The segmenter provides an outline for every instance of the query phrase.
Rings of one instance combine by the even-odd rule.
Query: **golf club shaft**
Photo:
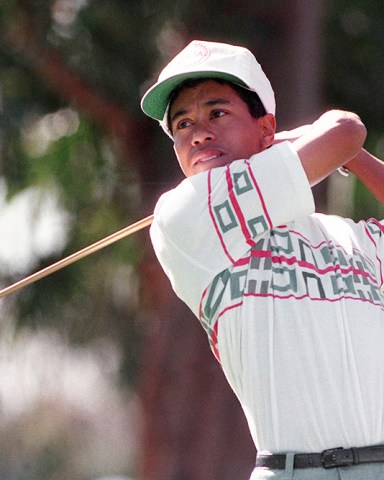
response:
[[[74,253],[43,269],[19,281],[5,288],[0,291],[0,299],[20,289],[45,277],[79,260],[97,251],[150,225],[153,220],[153,215],[150,215],[133,224],[126,227],[100,240],[95,243],[88,246],[79,251]]]

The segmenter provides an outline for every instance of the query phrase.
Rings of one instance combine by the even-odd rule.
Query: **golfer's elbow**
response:
[[[341,144],[344,148],[347,155],[351,158],[359,153],[365,142],[367,134],[367,129],[359,116],[356,113],[339,110],[333,110],[327,113],[333,116],[336,128]]]

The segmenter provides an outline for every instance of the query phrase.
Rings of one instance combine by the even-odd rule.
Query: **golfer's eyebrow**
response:
[[[226,105],[231,103],[229,99],[223,98],[216,98],[207,101],[204,103],[204,107],[209,107],[221,105]],[[188,109],[183,109],[175,112],[171,117],[171,124],[180,117],[181,117],[188,114]]]

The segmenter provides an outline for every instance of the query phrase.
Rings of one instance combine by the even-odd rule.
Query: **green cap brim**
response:
[[[198,78],[218,78],[232,82],[247,88],[247,85],[239,78],[233,75],[224,72],[206,71],[198,71],[196,72],[188,72],[178,75],[172,77],[163,81],[159,82],[149,89],[143,97],[141,104],[142,109],[146,115],[157,120],[162,121],[168,106],[170,95],[184,80]]]

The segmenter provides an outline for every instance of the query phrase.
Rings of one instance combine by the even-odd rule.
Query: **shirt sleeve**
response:
[[[289,142],[283,142],[246,160],[238,160],[224,167],[217,168],[188,178],[177,187],[163,195],[157,203],[150,232],[155,252],[177,295],[189,305],[193,312],[198,316],[198,307],[203,291],[216,275],[238,261],[257,241],[263,235],[275,226],[282,225],[303,216],[313,213],[314,207],[312,192],[298,156]]]

